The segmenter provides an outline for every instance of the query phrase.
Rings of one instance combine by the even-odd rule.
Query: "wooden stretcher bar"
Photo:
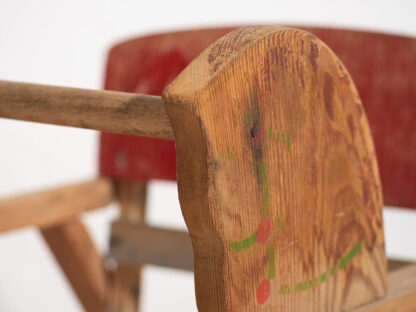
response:
[[[112,229],[111,250],[110,257],[114,258],[117,262],[136,266],[148,264],[185,270],[189,271],[193,271],[193,255],[191,242],[188,232],[165,229],[144,225],[136,225],[118,221],[114,223]]]

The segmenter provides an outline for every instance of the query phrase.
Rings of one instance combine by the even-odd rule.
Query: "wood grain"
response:
[[[363,104],[370,128],[375,147],[383,190],[384,205],[412,208],[416,208],[416,197],[414,193],[416,186],[416,127],[414,121],[416,114],[416,59],[416,38],[387,34],[338,29],[306,28],[329,46],[344,64],[350,74],[356,86]]]
[[[97,312],[102,311],[103,305],[108,283],[107,276],[102,259],[83,224],[78,219],[74,219],[59,225],[41,229],[41,232],[44,238],[82,304],[86,312]]]
[[[37,193],[0,200],[0,233],[6,231],[14,230],[29,226],[46,227],[62,223],[69,219],[71,219],[83,212],[94,209],[101,208],[109,204],[113,199],[113,189],[111,181],[104,178],[96,180],[39,192]]]
[[[118,133],[138,135],[166,139],[173,139],[172,132],[168,119],[161,103],[160,97],[121,92],[90,90],[12,82],[0,81],[0,117],[6,118],[85,128]]]
[[[214,43],[187,67],[164,91],[162,98],[174,130],[178,163],[178,183],[181,207],[193,243],[197,303],[199,311],[344,311],[381,297],[386,293],[387,277],[382,216],[382,196],[374,149],[367,121],[358,95],[351,78],[338,58],[317,38],[305,31],[268,26],[251,26],[233,32]]]
[[[380,312],[378,311],[387,312],[414,312],[416,305],[416,264],[412,264],[396,270],[390,273],[388,281],[389,289],[386,297],[374,302],[354,310],[351,312]]]

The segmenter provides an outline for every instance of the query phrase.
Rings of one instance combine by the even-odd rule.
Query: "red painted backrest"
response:
[[[398,36],[343,30],[299,27],[313,33],[326,43],[341,59],[353,78],[363,102],[374,140],[380,169],[385,205],[416,207],[416,196],[412,193],[416,192],[416,129],[414,119],[416,119],[416,45],[416,39]],[[174,33],[140,38],[119,44],[110,51],[107,68],[105,89],[160,95],[165,86],[178,75],[181,70],[212,42],[233,29],[229,28]],[[101,137],[100,174],[120,179],[161,179],[176,180],[176,159],[173,141],[162,140],[103,133]]]
[[[170,33],[139,38],[121,43],[112,48],[109,53],[105,84],[105,89],[117,91],[123,91],[140,93],[152,95],[160,95],[167,84],[171,81],[201,52],[214,41],[232,30],[230,29],[212,29],[205,30]],[[102,133],[100,143],[100,171],[101,175],[119,179],[127,179],[148,180],[153,179],[176,180],[176,153],[173,141],[106,133]]]

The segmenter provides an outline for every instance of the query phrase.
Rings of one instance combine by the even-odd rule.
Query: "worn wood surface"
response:
[[[416,208],[416,197],[414,193],[416,186],[416,126],[414,122],[416,114],[416,57],[416,38],[387,34],[338,29],[312,28],[305,28],[318,37],[330,47],[344,64],[346,68],[351,75],[361,98],[370,127],[372,136],[374,142],[383,190],[384,205]]]
[[[197,303],[199,311],[344,311],[383,296],[387,288],[382,214],[382,196],[374,149],[366,118],[358,94],[348,73],[334,54],[314,36],[302,31],[284,28],[252,26],[235,31],[215,42],[185,69],[165,90],[162,97],[174,130],[178,157],[178,184],[181,207],[193,243]]]
[[[213,82],[212,77],[217,75],[221,76],[222,81],[229,77],[225,70],[225,64],[228,66],[232,63],[234,72],[238,72],[239,68],[247,68],[249,66],[242,61],[234,61],[234,58],[239,58],[240,48],[245,51],[244,53],[254,54],[254,52],[246,52],[247,47],[252,45],[254,40],[251,36],[240,36],[233,37],[233,40],[239,41],[237,49],[236,45],[233,48],[239,52],[234,54],[230,52],[230,47],[225,44],[215,45],[214,51],[208,55],[208,52],[205,53],[206,63],[195,65],[193,70],[187,70],[192,73],[191,90],[198,90],[196,94],[184,92],[185,87],[176,93],[176,98],[171,99],[171,94],[175,96],[175,92],[166,93],[166,98],[176,105],[178,98],[184,102],[179,104],[184,106],[186,123],[177,127],[194,133],[192,133],[197,151],[204,148],[219,151],[218,154],[205,157],[199,153],[200,160],[203,160],[202,163],[207,165],[205,169],[204,166],[193,169],[195,172],[200,169],[207,177],[210,177],[209,183],[214,184],[214,192],[203,183],[196,183],[190,189],[196,189],[200,194],[210,194],[201,200],[204,203],[220,202],[221,207],[225,206],[225,211],[218,213],[209,205],[203,205],[197,209],[206,209],[210,213],[206,214],[209,217],[205,219],[212,223],[204,224],[201,228],[191,232],[195,246],[213,246],[212,248],[221,251],[219,254],[219,267],[223,271],[213,277],[223,277],[225,274],[228,274],[225,278],[234,277],[236,273],[235,262],[241,261],[244,273],[253,274],[252,269],[243,266],[249,262],[249,260],[237,260],[228,254],[227,246],[241,256],[250,258],[251,259],[257,257],[261,252],[256,253],[245,249],[253,249],[257,247],[250,247],[253,242],[254,244],[268,244],[272,239],[276,250],[275,257],[272,257],[269,248],[268,259],[263,259],[263,267],[268,266],[265,270],[270,278],[271,269],[270,263],[273,262],[276,264],[276,269],[272,275],[274,274],[274,279],[268,278],[268,283],[265,278],[262,282],[262,287],[257,288],[254,294],[245,289],[242,290],[237,287],[237,291],[224,291],[222,295],[221,290],[215,289],[218,298],[224,294],[224,300],[221,301],[224,305],[222,306],[232,310],[237,297],[242,294],[244,299],[249,301],[254,298],[258,301],[259,293],[263,295],[264,303],[258,306],[258,309],[268,310],[274,295],[284,297],[276,301],[279,309],[281,302],[287,302],[294,311],[301,311],[305,306],[305,295],[308,300],[315,301],[317,297],[319,302],[322,304],[322,300],[329,304],[334,310],[347,308],[350,303],[355,306],[355,303],[348,299],[348,296],[357,290],[351,288],[358,279],[362,280],[362,284],[368,284],[364,291],[358,295],[358,297],[379,296],[382,291],[380,285],[383,284],[383,270],[384,255],[379,257],[379,260],[376,259],[377,252],[380,252],[382,241],[380,238],[381,217],[379,216],[378,206],[381,201],[373,196],[379,197],[379,190],[373,191],[377,189],[379,183],[376,170],[371,172],[375,160],[372,159],[372,146],[368,144],[368,130],[364,122],[357,117],[357,114],[348,115],[348,120],[341,120],[342,114],[340,112],[348,113],[352,108],[345,104],[355,101],[348,98],[348,87],[345,86],[351,83],[346,83],[349,79],[341,65],[337,71],[334,64],[338,64],[335,62],[328,64],[328,60],[321,57],[323,47],[318,44],[314,47],[313,41],[309,36],[305,42],[306,46],[298,46],[301,55],[292,52],[297,49],[291,49],[284,45],[274,48],[277,51],[270,50],[276,59],[265,53],[266,61],[259,62],[264,65],[259,76],[253,78],[253,72],[257,70],[252,69],[245,72],[244,79],[238,76],[233,82],[235,85],[244,84],[250,85],[250,88],[246,88],[242,96],[236,98],[242,99],[240,107],[237,107],[237,114],[236,111],[228,107],[226,109],[231,110],[233,125],[232,127],[226,125],[224,133],[237,132],[251,124],[248,135],[253,137],[248,147],[243,145],[237,146],[234,141],[230,143],[230,139],[226,137],[223,140],[224,142],[219,143],[216,140],[218,137],[211,128],[204,134],[206,124],[203,119],[199,120],[200,116],[214,115],[209,108],[202,114],[199,110],[202,105],[211,102],[217,105],[214,112],[221,111],[224,105],[236,105],[235,96],[238,92],[229,87],[225,83],[221,86],[218,83]],[[290,217],[296,217],[296,220],[292,220],[296,224],[300,222],[300,225],[292,226],[292,233],[285,233],[282,230],[287,229],[287,220],[282,218],[275,220],[279,235],[269,234],[268,222],[259,225],[255,235],[239,241],[226,241],[224,233],[230,233],[242,236],[246,229],[256,222],[248,222],[241,219],[250,215],[253,208],[247,209],[247,203],[253,203],[246,198],[237,200],[232,198],[236,188],[240,188],[238,185],[231,186],[231,181],[225,183],[226,187],[223,189],[223,177],[228,175],[227,171],[231,171],[230,167],[239,169],[241,165],[239,161],[236,165],[230,165],[230,163],[235,162],[236,158],[241,157],[246,161],[247,155],[240,156],[238,148],[241,149],[241,152],[247,151],[249,148],[254,160],[247,167],[251,167],[252,171],[258,170],[257,177],[259,186],[256,187],[260,188],[260,183],[263,189],[258,192],[269,199],[270,203],[261,202],[261,198],[254,201],[258,208],[260,205],[269,206],[270,215],[275,208],[279,216],[282,212]],[[315,156],[324,154],[323,161],[332,160],[332,164],[327,164],[327,167],[340,167],[339,163],[337,166],[333,150],[339,148],[340,140],[337,135],[343,137],[341,141],[345,141],[346,150],[350,151],[355,149],[359,151],[354,151],[359,160],[357,165],[359,173],[361,174],[362,190],[360,192],[358,185],[359,183],[355,181],[355,177],[348,176],[344,189],[340,185],[339,181],[341,178],[342,173],[348,172],[345,168],[332,172],[340,172],[331,177],[331,172],[323,170],[316,175],[317,168],[321,168],[318,162],[313,164],[313,159],[309,161],[312,165],[306,171],[311,171],[307,174],[301,173],[297,179],[287,179],[287,170],[280,173],[279,167],[275,164],[281,165],[289,160],[291,163],[285,166],[295,166],[298,173],[299,170],[305,170],[306,161],[302,157],[306,157],[304,154]],[[369,54],[365,57],[354,56],[353,53],[346,52],[345,45],[362,46],[367,39],[355,39],[354,32],[345,31],[341,37],[339,32],[329,30],[309,29],[319,35],[344,61],[353,76],[360,72],[362,66],[360,64],[366,65],[366,73],[374,73],[374,66],[384,61],[382,57],[374,59],[372,49],[366,50]],[[397,55],[390,57],[388,62],[389,70],[385,72],[392,73],[391,67],[402,68],[396,71],[390,77],[384,76],[376,81],[375,86],[380,87],[383,81],[391,81],[390,85],[392,88],[383,89],[387,93],[386,97],[380,93],[374,97],[376,88],[369,89],[365,87],[370,83],[366,75],[359,75],[358,86],[370,90],[363,93],[363,98],[367,97],[375,99],[373,104],[380,100],[396,98],[394,94],[402,94],[405,99],[412,98],[415,94],[411,88],[409,92],[393,92],[395,86],[402,86],[400,90],[408,85],[398,82],[403,80],[403,74],[400,79],[400,71],[407,73],[415,68],[410,65],[415,63],[413,59],[407,57],[413,55],[410,50],[401,59]],[[295,289],[293,294],[288,291],[289,284],[284,284],[277,281],[280,278],[276,272],[287,278],[289,272],[295,271],[295,278],[300,276],[310,276],[310,272],[318,272],[316,262],[318,263],[318,267],[322,267],[321,262],[335,263],[342,252],[343,245],[348,245],[347,239],[362,235],[365,236],[365,244],[353,245],[350,253],[348,253],[340,259],[349,262],[343,266],[348,272],[337,272],[335,268],[331,277],[335,279],[335,281],[330,282],[331,269],[325,277],[325,284],[322,283],[314,284],[314,279],[304,280],[304,283],[297,283],[295,279],[292,284]],[[299,194],[309,193],[303,189],[305,186],[295,188],[295,191],[290,190],[289,193],[282,193],[290,187],[284,187],[286,183],[302,184],[302,177],[315,177],[315,181],[320,181],[319,187],[315,187],[320,189],[314,193],[314,205],[306,205],[305,212],[310,212],[313,215],[311,218],[313,221],[306,221],[301,215],[299,207],[307,201],[303,198],[301,200],[293,202],[294,211],[288,212],[291,209],[283,206],[282,204],[292,203],[284,197],[296,197]],[[267,139],[280,140],[280,143],[285,144],[283,140],[282,129],[275,129],[260,125],[260,118],[265,111],[275,117],[280,113],[283,119],[289,114],[292,115],[292,119],[297,119],[297,123],[289,118],[283,121],[283,126],[287,126],[288,130],[283,132],[286,134],[288,149],[292,148],[292,155],[284,155],[280,149],[277,154],[269,145],[271,141]],[[329,121],[330,126],[318,122],[319,129],[312,129],[312,133],[305,135],[306,130],[302,129],[299,134],[292,130],[299,126],[299,124],[306,119],[311,119],[314,112],[322,113],[323,110],[327,110],[327,121]],[[259,106],[255,102],[262,99],[269,103],[267,96],[262,95],[263,91],[272,93],[269,85],[281,83],[278,89],[281,94],[275,97],[279,100],[275,102],[282,106],[280,110],[263,110],[264,106],[257,110],[258,116],[255,116],[255,108]],[[412,184],[407,184],[407,188],[401,188],[396,183],[392,188],[390,184],[386,188],[392,191],[388,198],[389,202],[400,202],[401,205],[408,205],[412,203],[413,197],[408,196],[410,193],[406,190],[411,189]],[[396,140],[399,138],[396,134],[392,134],[397,128],[390,128],[376,133],[377,141],[382,142],[378,145],[388,150],[391,146],[389,142],[396,142],[404,145]],[[412,307],[411,303],[414,304],[414,296],[411,294],[400,296],[406,298],[395,301],[395,305],[389,303],[384,306],[394,310],[394,308],[404,304],[411,310]],[[325,203],[330,192],[329,190],[338,190],[332,217],[328,207],[331,206],[327,203],[325,207],[317,207],[318,203]],[[283,255],[286,249],[281,250],[284,242],[290,241],[293,237],[300,236],[304,238],[301,245],[295,239],[290,247],[294,249],[289,256]],[[308,227],[314,227],[315,233],[320,234],[315,238],[308,237],[305,239],[306,233],[303,236],[299,234],[299,228],[306,225],[306,228],[310,230]],[[407,135],[409,128],[413,124],[409,123],[408,113],[399,115],[404,118],[407,132],[401,132],[400,139],[407,140],[411,136]],[[277,40],[280,43],[301,38],[296,32],[291,34],[293,38],[289,38],[289,34],[279,35]],[[209,252],[200,251],[200,267],[211,267],[204,262],[212,256]],[[308,109],[315,111],[306,113],[299,108],[301,104],[309,106],[311,99],[322,103]],[[328,232],[333,232],[334,225],[331,222],[341,225],[341,230],[334,235],[334,242],[328,242]],[[410,181],[415,181],[410,174],[415,171],[397,170],[397,175]],[[259,149],[266,153],[261,155],[262,160],[274,160],[270,162],[272,169],[266,167],[267,163],[262,161],[263,165],[259,164],[256,157],[260,157],[255,154]],[[303,81],[301,77],[293,77],[308,66],[311,67],[308,69],[315,72],[315,75],[305,75]],[[218,101],[210,101],[215,94],[226,91],[230,93],[219,97],[227,104],[219,105]],[[259,43],[254,46],[260,51],[264,52],[263,47],[273,46],[273,40],[271,39],[265,43]],[[413,156],[411,148],[409,153],[400,158],[413,168],[411,161]],[[119,281],[131,280],[131,274],[129,274],[129,268],[123,272],[126,274],[120,274],[118,278]],[[362,199],[366,210],[362,213],[356,213],[357,203]],[[305,146],[307,138],[317,145],[316,152],[309,153],[311,150],[310,146]],[[327,76],[325,73],[325,68],[330,68],[329,75],[339,75],[337,78],[331,77],[333,79],[332,83],[328,83]],[[358,200],[349,202],[351,195],[341,194],[342,190],[347,193],[358,193]],[[382,166],[387,168],[395,157],[383,158]],[[241,113],[241,107],[243,107],[243,115],[245,115],[246,120],[243,126],[236,116]],[[244,208],[242,212],[230,208],[233,205],[229,203],[244,203],[240,206]],[[273,170],[272,179],[274,179],[273,186],[269,185],[265,188],[264,181],[270,182],[270,176],[269,170]],[[226,219],[237,221],[226,224],[217,217],[224,213]],[[338,211],[339,202],[348,203],[348,207],[344,209],[349,211]],[[289,85],[285,85],[284,79],[278,79],[284,76],[283,70],[292,70],[293,72],[285,73],[290,79],[285,80]],[[397,52],[402,45],[396,40],[392,40],[396,48],[392,49],[392,52]],[[10,114],[10,111],[4,110],[4,101],[0,101],[0,113]],[[348,157],[354,157],[347,153],[349,156],[346,156],[347,160],[343,162],[346,163],[348,168],[353,168],[352,161],[348,161]],[[273,175],[277,175],[275,172],[279,172],[284,179],[283,182],[277,180]],[[381,47],[381,43],[373,38],[376,44],[374,49],[385,50]],[[201,97],[196,101],[195,108],[189,103],[195,96]],[[384,140],[382,143],[383,137],[386,137],[386,133],[394,136],[394,140]],[[33,116],[24,117],[25,113],[18,112],[19,115],[18,119],[27,119]],[[380,306],[374,305],[368,311],[380,311]],[[188,226],[191,224],[195,229],[198,226],[192,225],[196,222],[187,217]],[[328,98],[332,97],[335,104],[327,101],[327,92],[333,95]],[[389,123],[389,126],[393,127],[393,124],[400,124],[402,121],[397,121],[398,118]],[[319,149],[323,147],[319,146],[321,138],[327,141],[321,145],[324,145],[324,152]],[[246,170],[239,174],[244,178],[248,176],[253,179],[252,174],[246,175]],[[188,209],[187,216],[194,214],[190,211],[190,205],[185,205],[184,210]],[[200,295],[199,303],[205,304],[203,301],[208,301],[203,295]],[[273,207],[273,196],[278,197],[276,207]],[[296,102],[293,108],[288,108],[289,104],[281,104],[283,101],[292,104]],[[202,74],[209,72],[208,79],[201,79]],[[261,73],[271,72],[271,77],[263,77]],[[200,143],[197,139],[205,138],[208,144]],[[361,156],[365,155],[365,148],[367,147],[369,156],[367,159]],[[260,136],[263,136],[263,139],[256,139],[256,132],[260,131]],[[327,304],[322,311],[333,311]],[[365,256],[360,256],[363,251],[363,246],[367,247]],[[272,187],[279,186],[279,192],[272,191]],[[290,261],[286,261],[287,259],[294,260],[295,264],[292,269]],[[338,83],[344,87],[335,91],[332,89],[338,87]],[[347,228],[353,228],[353,234],[347,233]],[[370,215],[374,215],[371,226],[367,226],[370,223]],[[311,130],[311,121],[304,127]],[[251,90],[260,91],[261,94],[253,94]],[[405,144],[408,147],[411,147],[413,140]],[[121,293],[127,293],[128,287],[121,290]],[[319,216],[327,216],[319,223]],[[241,233],[233,227],[237,226],[241,227]],[[273,67],[281,66],[280,73]],[[276,160],[275,153],[279,158],[282,155],[284,159]],[[238,179],[234,179],[235,184],[242,183]],[[134,284],[134,280],[128,281],[127,285]],[[335,180],[335,187],[328,182]],[[310,94],[306,94],[305,88],[309,88]],[[379,116],[378,113],[371,116],[370,119]],[[325,131],[331,132],[331,135],[325,136]],[[215,92],[204,89],[215,88]],[[298,98],[294,96],[295,91],[298,91]],[[313,247],[308,245],[308,240],[312,242]],[[375,264],[373,268],[370,267],[372,260]],[[341,247],[334,246],[341,241]],[[413,271],[406,271],[408,275],[414,273]],[[381,277],[379,281],[375,277],[377,274]],[[364,61],[356,62],[355,57]],[[188,164],[187,167],[192,169],[192,164]],[[298,140],[292,141],[292,135]],[[347,217],[347,221],[338,221]],[[335,295],[332,297],[327,294],[332,293]],[[241,82],[236,81],[240,79],[246,80]],[[407,108],[400,111],[408,112]],[[263,128],[265,129],[264,134],[260,130]],[[308,222],[314,222],[314,225],[312,226]],[[263,239],[257,236],[261,233]],[[220,280],[225,285],[227,281]],[[182,93],[185,93],[186,96],[182,98]],[[348,137],[348,130],[352,136]],[[335,143],[335,147],[332,147],[331,143]],[[219,150],[226,145],[226,149]],[[311,287],[307,286],[310,280]],[[378,111],[375,106],[373,111]],[[294,118],[295,113],[300,113]],[[264,235],[269,238],[264,240]],[[401,275],[403,280],[406,275]],[[315,79],[315,87],[312,81]],[[180,112],[181,109],[177,109],[176,112]],[[318,114],[322,122],[322,116]],[[303,138],[299,138],[302,132]],[[368,188],[368,184],[374,183]],[[282,251],[281,260],[279,254]],[[362,262],[358,266],[356,262]],[[322,250],[315,251],[321,247]],[[204,82],[198,85],[201,80]],[[404,193],[406,196],[399,196]],[[311,231],[304,231],[309,234]],[[243,252],[250,255],[243,255]],[[378,269],[381,272],[375,273]],[[283,287],[276,287],[276,284]],[[329,53],[324,51],[324,55]],[[178,113],[176,119],[179,120]],[[343,240],[343,236],[348,236]],[[302,265],[297,265],[301,261]],[[343,284],[345,286],[341,292]],[[392,298],[389,293],[388,298]],[[322,275],[317,276],[321,279]],[[297,87],[302,90],[296,90]],[[357,122],[359,123],[357,131]],[[293,145],[296,149],[293,151]],[[314,310],[321,311],[317,308]],[[357,104],[357,108],[361,106]],[[89,108],[91,112],[93,108]],[[234,125],[238,126],[234,129]],[[236,142],[239,144],[241,140]],[[260,149],[257,145],[261,145]],[[348,265],[352,261],[350,267]],[[348,62],[354,65],[353,67]],[[5,86],[1,83],[0,86]],[[328,228],[322,229],[325,226]],[[304,54],[302,54],[302,47]],[[61,121],[57,122],[63,124]],[[344,126],[347,124],[348,128]],[[167,50],[166,54],[169,55]],[[299,145],[296,147],[297,142]],[[308,153],[304,152],[305,149]],[[342,234],[345,232],[347,235]],[[202,71],[198,72],[202,68]],[[386,302],[382,300],[380,302]]]
[[[350,312],[414,312],[416,309],[416,264],[412,264],[393,271],[389,274],[388,283],[389,287],[387,296],[377,301],[356,309]]]
[[[40,85],[14,82],[0,81],[0,117],[14,119],[93,129],[97,130],[167,139],[173,139],[171,127],[161,103],[160,97],[119,92],[91,90]]]
[[[189,233],[185,232],[154,227],[145,225],[137,226],[126,223],[117,222],[113,226],[113,231],[111,245],[111,252],[110,256],[117,260],[117,262],[132,265],[134,266],[148,264],[191,271],[193,270],[193,253]]]
[[[73,219],[61,224],[42,229],[41,233],[48,245],[79,299],[86,312],[98,312],[102,311],[105,297],[108,285],[108,281],[104,265],[102,259],[83,224],[77,219]]]
[[[110,279],[105,311],[110,312],[114,311],[133,312],[137,312],[139,307],[141,267],[137,265],[133,266],[125,262],[120,262],[117,258],[113,256],[113,246],[110,244],[110,257],[117,261],[117,265],[115,269],[109,271],[109,281]],[[116,196],[120,206],[120,217],[114,224],[128,224],[133,227],[141,226],[145,220],[146,204],[147,184],[143,181],[115,181]],[[117,235],[114,231],[114,225],[113,226],[110,242],[115,240]]]
[[[46,227],[61,223],[78,215],[83,212],[94,209],[101,208],[109,204],[113,199],[113,188],[110,180],[102,178],[96,180],[39,192],[37,193],[0,200],[0,232],[18,229],[28,226]]]

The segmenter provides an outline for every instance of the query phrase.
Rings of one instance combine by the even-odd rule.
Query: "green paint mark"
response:
[[[360,242],[358,243],[352,247],[352,248],[340,261],[338,266],[338,270],[340,270],[344,268],[352,259],[361,249],[362,245],[362,242]]]
[[[269,271],[268,278],[270,279],[274,279],[275,277],[275,264],[274,251],[274,247],[272,244],[269,249]]]
[[[248,125],[250,128],[250,130],[253,126],[254,122],[251,114],[247,111],[246,113],[246,117]]]
[[[238,252],[247,249],[254,244],[257,240],[257,231],[250,236],[240,241],[235,241],[233,242],[229,241],[231,247],[234,251]],[[286,226],[286,222],[285,219],[278,217],[277,221],[273,221],[273,225],[274,223],[276,224],[278,229],[282,229]],[[273,260],[274,262],[274,258],[273,256]]]
[[[242,243],[240,242],[230,242],[230,245],[233,250],[237,252],[241,251],[242,249]]]
[[[286,294],[290,293],[291,290],[289,286],[287,285],[281,285],[279,290],[278,293],[281,294]]]
[[[231,248],[236,252],[239,252],[243,250],[247,249],[255,243],[257,239],[257,231],[250,236],[246,238],[241,241],[231,242],[230,243]]]
[[[320,278],[320,282],[323,283],[326,281],[327,277],[327,272],[326,272],[322,274],[321,274]]]
[[[252,127],[253,123],[253,118],[249,111],[247,109],[243,109],[241,105],[242,104],[238,104],[238,109],[242,112],[246,114],[246,116],[245,117],[250,128]]]
[[[278,217],[277,222],[277,228],[280,229],[284,229],[286,225],[286,221],[282,218]]]
[[[300,282],[296,284],[295,289],[296,292],[305,291],[309,289],[310,288],[310,284],[309,281],[304,281],[306,282]]]
[[[296,292],[309,290],[310,289],[314,286],[318,285],[318,279],[316,278],[314,279],[312,281],[312,279],[302,282],[297,283],[295,286],[295,290]]]
[[[275,132],[270,125],[268,132],[268,139],[275,140],[275,138],[278,142],[280,141],[284,144],[286,144],[290,149],[290,139],[288,134],[284,135],[286,134],[282,131],[282,132],[279,131]]]
[[[332,267],[326,272],[325,272],[318,277],[301,282],[296,283],[293,287],[294,291],[297,292],[305,291],[326,282],[330,276],[333,277],[334,273],[334,267]],[[348,264],[355,255],[361,250],[362,246],[362,242],[360,242],[353,246],[353,247],[340,261],[338,267],[338,271],[344,268],[346,264]],[[290,287],[287,285],[281,285],[278,294],[286,294],[290,293]],[[328,275],[329,272],[329,276]]]
[[[263,162],[258,162],[258,168],[261,176],[263,192],[263,199],[265,207],[264,208],[264,213],[267,218],[269,215],[269,191],[267,177],[265,165]]]
[[[273,139],[274,134],[272,134],[272,129],[273,128],[269,127],[269,138],[272,139]]]

